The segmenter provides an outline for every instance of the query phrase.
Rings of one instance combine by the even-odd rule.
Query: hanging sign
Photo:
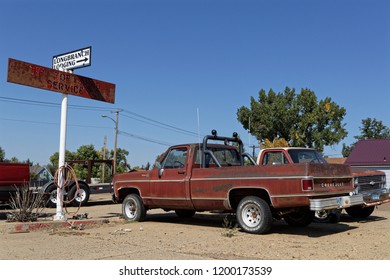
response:
[[[68,94],[110,103],[115,103],[115,84],[110,83],[77,75],[25,62],[9,58],[8,65],[8,72],[7,81],[13,83],[24,85],[57,92]]]
[[[72,70],[74,69],[86,67],[91,65],[91,47],[86,47],[88,48],[85,48],[66,53],[54,56],[53,55],[52,64],[52,68],[58,70]]]

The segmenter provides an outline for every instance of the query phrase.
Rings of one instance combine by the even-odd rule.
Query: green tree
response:
[[[359,140],[376,139],[381,139],[390,138],[390,129],[380,121],[379,121],[375,119],[367,118],[362,120],[362,126],[359,128],[361,132],[361,135],[357,136],[355,136],[355,139]]]
[[[5,160],[5,153],[4,148],[3,150],[0,146],[0,162],[6,161]]]
[[[276,138],[283,138],[292,146],[299,146],[315,148],[319,151],[323,151],[324,146],[339,143],[342,139],[346,137],[347,133],[342,122],[346,112],[345,108],[339,106],[328,97],[323,100],[318,100],[314,92],[309,89],[302,89],[300,93],[296,94],[294,89],[286,87],[283,92],[275,93],[271,88],[268,93],[263,89],[260,90],[258,100],[251,96],[250,108],[243,106],[237,110],[237,118],[244,127],[262,143],[267,139],[272,142]]]
[[[131,168],[127,161],[127,157],[129,154],[129,152],[127,150],[119,148],[117,148],[116,155],[117,159],[116,163],[117,163],[116,169],[116,173],[122,173],[126,172],[131,169]],[[110,153],[110,157],[112,160],[114,156],[114,152],[113,149]]]
[[[342,151],[342,156],[344,157],[348,157],[352,151],[356,143],[350,144],[352,145],[347,145],[344,143],[343,142]]]
[[[59,166],[59,152],[56,152],[52,154],[49,159],[50,161],[50,170],[53,175],[58,168]],[[66,150],[65,153],[65,161],[69,161],[74,159],[74,154],[68,150]],[[53,168],[54,170],[51,169]]]
[[[91,145],[83,145],[78,148],[76,152],[71,152],[67,150],[65,154],[65,161],[80,160],[96,160],[103,159],[103,155],[102,151],[97,151],[94,146],[95,145],[89,144]],[[122,173],[126,172],[131,168],[127,161],[127,157],[129,152],[123,149],[119,148],[117,150],[117,173]],[[74,164],[73,167],[78,178],[81,179],[86,179],[88,174],[87,166],[83,164]],[[55,152],[50,158],[50,170],[53,175],[58,168],[59,153]],[[103,168],[102,164],[94,164],[92,168],[92,172],[91,176],[97,178],[102,178]],[[107,182],[110,180],[110,168],[104,167],[105,175],[104,177]],[[106,152],[105,158],[109,160],[109,159],[113,159],[113,150],[109,151],[111,152]]]
[[[84,160],[95,160],[100,159],[100,155],[98,151],[96,150],[95,149],[94,145],[90,144],[88,145],[84,145],[80,146],[74,154],[75,159]]]
[[[368,118],[362,120],[362,125],[359,129],[361,134],[357,136],[354,136],[355,139],[359,141],[360,140],[377,139],[381,139],[390,138],[390,129],[379,120],[377,120],[374,118],[372,119],[368,117]],[[348,157],[352,151],[356,143],[356,142],[350,145],[343,144],[342,153],[343,157]]]
[[[15,163],[19,163],[20,162],[18,158],[14,157],[13,156],[10,160],[10,162]]]
[[[96,160],[100,159],[100,155],[99,153],[92,144],[88,144],[90,145],[84,145],[80,146],[74,154],[73,156],[75,161],[76,160]],[[75,164],[73,167],[78,178],[84,179],[85,180],[88,176],[88,167],[83,164]],[[100,168],[101,167],[97,165],[93,165],[92,168],[92,172],[91,176],[94,177],[98,177],[98,173]]]

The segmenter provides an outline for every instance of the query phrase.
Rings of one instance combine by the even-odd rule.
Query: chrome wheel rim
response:
[[[247,205],[243,208],[242,215],[242,219],[245,224],[249,227],[255,227],[259,225],[261,221],[261,215],[259,207],[255,204],[252,203]]]
[[[56,204],[57,200],[57,190],[55,190],[50,193],[50,198],[49,198],[52,203]]]
[[[85,200],[86,198],[86,194],[85,190],[81,189],[77,190],[79,191],[76,191],[75,195],[75,199],[77,202],[81,202]]]
[[[133,219],[135,217],[136,213],[136,205],[134,201],[130,201],[126,202],[124,209],[125,207],[125,213],[128,218]]]

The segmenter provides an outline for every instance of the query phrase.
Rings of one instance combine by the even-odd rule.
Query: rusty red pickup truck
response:
[[[18,163],[0,162],[0,202],[8,201],[11,197],[16,191],[18,187],[21,187],[29,183],[30,179],[29,164],[22,163]]]
[[[159,208],[169,211],[174,210],[179,217],[192,217],[196,212],[209,211],[219,211],[229,213],[236,213],[237,222],[243,231],[250,233],[266,233],[271,229],[274,219],[284,219],[289,225],[298,226],[306,226],[312,222],[314,215],[314,211],[344,208],[363,204],[363,197],[354,193],[352,173],[349,166],[326,164],[307,163],[291,165],[280,165],[258,166],[250,156],[244,152],[243,143],[235,132],[232,137],[218,136],[214,129],[211,135],[204,136],[203,143],[177,145],[169,148],[151,170],[116,174],[113,179],[114,189],[114,199],[118,202],[122,202],[122,214],[129,221],[140,221],[144,220],[149,209]]]
[[[390,190],[386,188],[386,177],[385,172],[373,170],[364,170],[366,169],[352,167],[351,169],[354,180],[355,193],[363,195],[364,204],[358,205],[345,209],[346,213],[355,218],[367,218],[372,214],[376,206],[381,204],[390,202]],[[327,161],[315,149],[294,147],[272,148],[262,149],[259,154],[257,160],[257,164],[262,166],[271,165],[278,165],[291,164],[306,163],[310,162],[315,163],[327,164]],[[318,211],[315,216],[321,220],[334,220],[334,217],[329,217],[330,211]],[[340,211],[336,211],[335,214],[339,214]]]

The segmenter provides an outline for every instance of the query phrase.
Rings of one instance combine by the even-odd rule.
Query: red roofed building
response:
[[[387,187],[390,188],[390,139],[373,139],[369,140],[361,140],[357,142],[354,148],[345,163],[346,164],[356,167],[361,167],[367,169],[375,170],[379,170],[385,172],[387,181]]]

